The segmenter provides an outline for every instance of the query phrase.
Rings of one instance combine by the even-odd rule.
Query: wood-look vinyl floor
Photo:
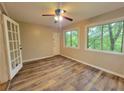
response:
[[[48,91],[85,91],[83,90],[90,91],[99,91],[103,90],[107,91],[111,90],[124,90],[124,79],[121,78],[107,73],[102,71],[88,66],[75,61],[61,56],[56,56],[54,57],[53,57],[36,61],[32,62],[25,63],[22,69],[12,80],[10,84],[9,90],[13,90],[14,91],[18,90],[25,91],[37,91],[41,90]]]
[[[6,88],[6,84],[0,84],[0,91],[4,91]]]
[[[2,84],[0,84],[0,91],[5,91],[8,87],[10,83],[10,81],[9,81],[7,82],[6,82]]]

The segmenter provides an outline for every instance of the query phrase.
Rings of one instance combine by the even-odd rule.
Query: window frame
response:
[[[63,30],[63,44],[64,46],[63,45],[64,48],[73,49],[80,49],[80,29],[78,28],[73,28],[71,29],[67,29]],[[76,30],[78,34],[78,47],[67,47],[65,41],[65,34],[66,32],[70,32],[74,30]]]
[[[104,50],[92,49],[88,48],[88,28],[91,27],[96,26],[103,25],[115,22],[122,21],[124,22],[124,17],[119,17],[121,18],[115,18],[110,20],[104,21],[100,22],[102,21],[98,22],[95,22],[91,24],[85,26],[85,50],[88,51],[102,53],[113,54],[120,55],[124,55],[124,35],[123,38],[123,44],[122,42],[123,47],[123,51],[121,53],[117,52]],[[123,29],[124,29],[124,28],[123,27]],[[123,32],[123,34],[124,34],[124,33]]]

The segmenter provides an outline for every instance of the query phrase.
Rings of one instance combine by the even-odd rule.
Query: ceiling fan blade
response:
[[[70,21],[73,21],[73,19],[65,16],[63,16],[64,18]]]
[[[55,14],[44,14],[41,16],[55,16]]]

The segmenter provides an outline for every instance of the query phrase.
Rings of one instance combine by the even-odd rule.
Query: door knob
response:
[[[22,50],[22,47],[19,49]]]

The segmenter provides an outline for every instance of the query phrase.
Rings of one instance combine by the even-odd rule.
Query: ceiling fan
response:
[[[55,14],[44,14],[41,16],[54,16],[54,20],[56,20],[54,22],[56,23],[60,21],[62,21],[63,18],[70,21],[73,21],[73,19],[69,17],[62,15],[67,12],[65,11],[67,10],[65,10],[58,8],[55,10]]]

